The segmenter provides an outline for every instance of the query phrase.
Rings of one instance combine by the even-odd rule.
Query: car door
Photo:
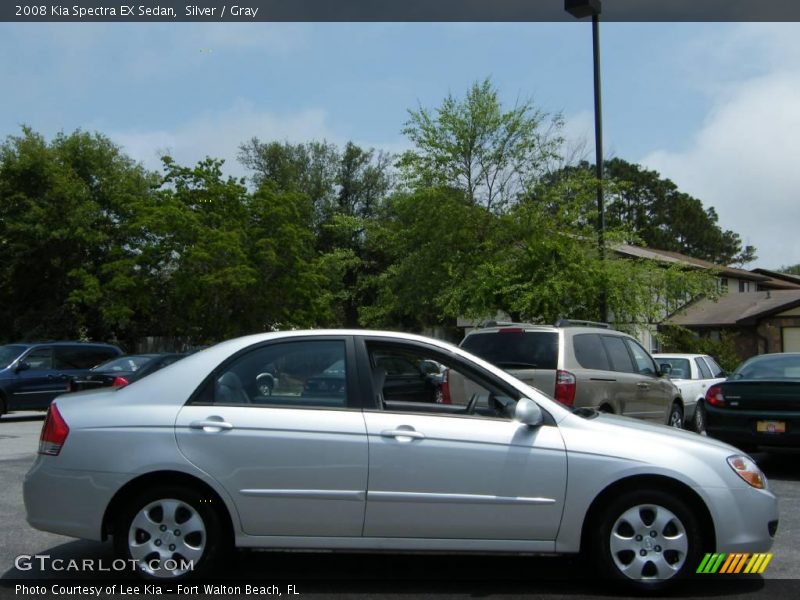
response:
[[[637,385],[639,396],[638,403],[639,411],[636,417],[665,423],[671,406],[675,391],[670,381],[666,378],[660,376],[658,367],[648,352],[637,342],[631,338],[623,338],[631,354],[639,379]]]
[[[602,334],[600,337],[607,354],[611,367],[615,374],[613,382],[608,383],[621,415],[633,417],[640,417],[646,413],[646,406],[642,399],[642,390],[649,382],[637,372],[631,355],[624,342],[623,337],[618,335]]]
[[[53,349],[48,346],[40,346],[32,349],[18,360],[18,369],[14,376],[11,398],[11,405],[14,410],[39,410],[46,409],[55,396],[66,391],[66,383],[60,380],[53,368]]]
[[[382,376],[375,377],[374,395],[381,401],[364,413],[369,441],[370,471],[364,532],[365,537],[508,540],[554,540],[560,524],[566,491],[566,456],[564,444],[557,427],[552,423],[534,429],[509,418],[515,401],[490,379],[478,377],[457,360],[419,345],[405,346],[401,343],[368,340],[366,345],[367,369],[380,370],[371,357],[397,352],[405,356],[416,353],[419,359],[435,361],[449,368],[451,386],[457,380],[470,392],[466,395],[451,389],[453,399],[462,398],[462,404],[431,404],[422,396],[415,402],[399,402],[382,399]],[[468,413],[470,403],[474,412]]]
[[[246,350],[218,367],[195,396],[179,413],[175,427],[178,445],[187,459],[215,479],[226,489],[236,505],[243,532],[250,535],[271,536],[360,536],[363,526],[367,480],[368,451],[365,427],[354,377],[351,339],[346,337],[320,337],[268,343]],[[309,395],[306,383],[338,360],[346,365],[346,383],[326,395],[317,390]],[[266,368],[274,375],[275,385],[268,396],[258,394],[257,378]]]

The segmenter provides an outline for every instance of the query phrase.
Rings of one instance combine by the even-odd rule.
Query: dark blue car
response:
[[[20,343],[0,346],[0,415],[17,410],[46,410],[56,396],[68,391],[68,382],[72,379],[88,373],[89,369],[102,362],[122,354],[119,348],[111,344],[76,342],[47,342],[45,343]]]

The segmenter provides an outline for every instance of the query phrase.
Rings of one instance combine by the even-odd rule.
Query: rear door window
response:
[[[573,337],[574,350],[576,359],[582,368],[611,371],[609,360],[601,339],[598,334],[580,334]]]
[[[703,359],[699,357],[695,357],[695,362],[700,372],[700,379],[711,379],[712,375],[710,370]]]
[[[501,330],[495,332],[475,333],[467,336],[461,344],[462,348],[501,368],[557,369],[557,365],[559,345],[558,333],[554,331],[526,331],[521,329]]]
[[[615,336],[603,335],[602,341],[607,351],[611,364],[613,370],[619,372],[636,373],[637,369],[635,368],[629,352],[622,338]]]

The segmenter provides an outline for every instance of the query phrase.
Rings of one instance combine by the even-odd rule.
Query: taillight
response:
[[[38,452],[41,454],[54,456],[58,455],[69,433],[69,427],[61,415],[57,407],[56,403],[52,403],[49,409],[41,432]]]
[[[726,401],[723,394],[722,385],[713,385],[707,390],[705,398],[706,402],[711,405],[715,407],[722,408],[726,407]]]
[[[574,403],[576,391],[576,376],[568,371],[558,370],[556,371],[555,394],[555,399],[559,402],[568,406],[572,406]]]
[[[449,386],[449,378],[448,376],[449,370],[445,369],[442,375],[442,382],[440,387],[441,395],[441,403],[446,404],[452,404],[450,393]]]
[[[118,376],[114,379],[112,383],[112,387],[123,387],[129,384],[129,382],[123,377]]]

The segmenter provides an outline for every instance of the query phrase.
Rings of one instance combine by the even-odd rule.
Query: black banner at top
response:
[[[243,0],[239,1],[217,0],[4,0],[0,5],[0,21],[13,22],[251,22],[543,22],[574,21],[575,17],[565,11],[565,0]],[[621,22],[800,21],[800,0],[586,0],[586,5],[601,6],[601,20]]]

